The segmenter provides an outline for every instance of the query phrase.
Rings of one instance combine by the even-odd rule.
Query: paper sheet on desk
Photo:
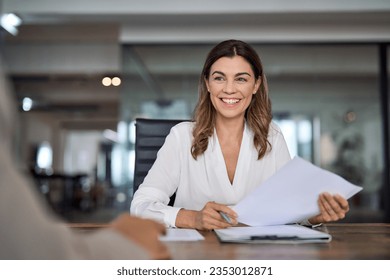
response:
[[[328,192],[332,194],[339,194],[348,199],[363,189],[362,188],[352,184],[341,177],[328,171],[322,169],[296,156],[277,172],[236,205],[232,207],[238,213],[238,221],[251,226],[272,225],[278,225],[298,222],[321,213],[317,203],[319,194],[323,192]]]
[[[166,235],[160,237],[159,239],[162,241],[195,241],[204,240],[204,238],[197,230],[193,229],[189,229],[171,228],[167,228],[166,231]]]

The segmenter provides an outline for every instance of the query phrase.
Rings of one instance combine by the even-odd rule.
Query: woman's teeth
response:
[[[230,99],[222,98],[222,101],[225,103],[230,104],[234,104],[239,102],[241,100],[237,99]]]

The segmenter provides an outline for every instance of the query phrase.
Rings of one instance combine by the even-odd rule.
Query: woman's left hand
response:
[[[318,204],[321,212],[320,214],[309,219],[310,224],[317,224],[337,221],[344,218],[346,214],[349,210],[349,205],[347,200],[338,194],[334,195],[324,192],[326,193],[321,193],[318,200]]]

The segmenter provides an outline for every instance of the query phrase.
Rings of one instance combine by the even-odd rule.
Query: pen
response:
[[[256,236],[250,236],[250,239],[253,240],[295,240],[299,238],[296,236],[287,236],[269,235],[260,235]]]
[[[222,217],[227,223],[231,224],[232,222],[228,215],[225,213],[221,211],[219,211],[219,213]]]

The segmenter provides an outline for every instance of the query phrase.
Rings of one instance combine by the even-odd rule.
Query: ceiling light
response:
[[[104,77],[102,80],[102,84],[107,87],[111,85],[112,81],[111,82],[111,78],[107,77]]]
[[[28,97],[25,97],[24,99],[23,97],[22,106],[23,111],[30,111],[32,109],[33,103],[32,99]]]
[[[121,83],[121,79],[119,77],[116,77],[112,78],[112,85],[115,86],[119,86]]]
[[[18,16],[12,13],[8,13],[10,14],[4,14],[0,16],[0,24],[4,29],[10,33],[15,36],[17,35],[18,31],[17,27],[21,25],[22,21]]]

